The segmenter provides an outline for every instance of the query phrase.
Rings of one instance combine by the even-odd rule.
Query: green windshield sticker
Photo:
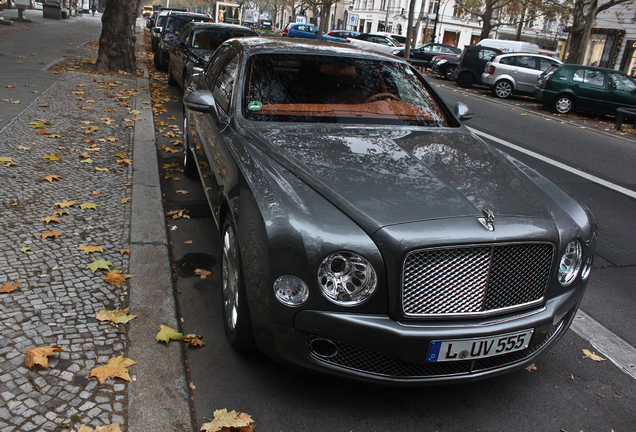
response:
[[[253,101],[249,103],[248,108],[250,110],[260,110],[262,106],[262,103],[258,101]]]

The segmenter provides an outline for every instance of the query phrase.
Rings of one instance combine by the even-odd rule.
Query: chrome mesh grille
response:
[[[526,349],[507,354],[475,360],[429,363],[408,363],[400,359],[372,350],[346,343],[332,340],[338,350],[336,355],[328,357],[319,354],[311,349],[311,342],[319,337],[309,334],[305,334],[305,342],[311,356],[317,360],[336,366],[369,374],[395,378],[412,379],[463,375],[495,369],[521,362],[529,358],[543,348],[548,342],[561,333],[564,327],[565,318],[544,334],[536,333],[530,346]]]
[[[404,313],[410,316],[449,315],[484,313],[518,307],[542,301],[548,285],[554,254],[554,245],[546,243],[530,243],[526,244],[487,245],[468,247],[432,249],[414,251],[408,254],[404,262],[402,299]]]

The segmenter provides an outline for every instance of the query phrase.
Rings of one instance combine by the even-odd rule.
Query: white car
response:
[[[395,49],[402,47],[398,42],[386,36],[364,33],[352,38],[347,38],[347,42],[358,48],[390,55]]]

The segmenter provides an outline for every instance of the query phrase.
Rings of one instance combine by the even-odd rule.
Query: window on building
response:
[[[439,6],[439,0],[432,0],[429,2],[429,6],[428,13],[437,13]]]

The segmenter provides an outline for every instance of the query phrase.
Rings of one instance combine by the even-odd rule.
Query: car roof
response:
[[[328,54],[337,56],[356,57],[362,56],[368,58],[376,60],[385,60],[401,63],[405,62],[398,57],[391,56],[360,49],[343,43],[336,43],[307,39],[292,39],[272,37],[249,37],[231,40],[231,44],[240,46],[248,55],[263,53],[300,54],[309,54],[321,55]]]
[[[616,72],[627,75],[625,72],[618,70],[612,69],[593,66],[582,65],[578,64],[565,64],[561,65],[561,67],[562,68],[574,69],[575,68],[583,68],[591,70],[605,71],[612,72]]]
[[[196,21],[192,21],[187,24],[186,25],[198,28],[202,28],[233,29],[239,28],[243,29],[247,31],[251,31],[257,34],[255,31],[247,27],[236,24],[226,23],[201,22]]]

